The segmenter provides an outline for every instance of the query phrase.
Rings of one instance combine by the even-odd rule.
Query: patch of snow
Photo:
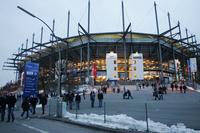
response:
[[[42,108],[42,104],[38,104],[37,103],[36,108]]]
[[[195,89],[191,87],[187,86],[188,89],[198,92],[200,92],[200,89]]]
[[[78,114],[78,118],[76,120],[75,114],[70,113],[65,110],[66,108],[63,107],[63,115],[64,117],[76,122],[79,122],[87,124],[96,125],[107,127],[111,128],[116,129],[134,130],[141,131],[145,132],[147,128],[146,127],[146,121],[138,120],[135,119],[126,115],[127,114],[111,115],[106,115],[106,123],[104,123],[104,115],[92,114]],[[168,126],[165,124],[159,122],[155,122],[149,119],[148,118],[149,125],[149,129],[151,132],[166,133],[200,133],[200,131],[197,131],[186,127],[183,123],[179,123],[176,125]],[[64,103],[63,105],[65,105]]]

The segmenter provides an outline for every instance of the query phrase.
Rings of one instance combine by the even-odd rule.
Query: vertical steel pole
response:
[[[35,33],[33,33],[32,36],[32,47],[33,49],[34,45]]]
[[[125,82],[127,79],[127,67],[126,54],[126,44],[125,35],[123,38],[124,54],[124,62],[125,76]],[[122,0],[122,19],[123,31],[123,35],[125,31],[125,25],[124,12],[124,5]]]
[[[28,48],[28,37],[26,40],[26,51]],[[28,54],[27,50],[26,52],[26,56]]]
[[[180,40],[182,40],[182,36],[181,31],[180,22],[178,20],[178,24],[179,30]],[[181,64],[182,68],[181,67],[182,70],[182,76],[183,74],[183,69],[184,61],[184,57],[182,57],[181,60],[182,66]],[[182,41],[180,42],[181,44],[182,46]],[[182,51],[181,51],[182,53],[184,52]],[[180,80],[180,75],[179,78]]]
[[[61,49],[59,45],[58,48],[58,52],[59,58],[58,62],[59,66],[58,65],[59,69],[58,67],[59,71],[59,72],[58,75],[59,73],[58,78],[58,86],[59,96],[61,96],[62,95],[61,90],[61,60],[62,62],[61,57]],[[58,41],[56,37],[56,43]],[[58,43],[57,44],[58,46]]]
[[[189,45],[188,32],[187,27],[185,30],[186,34],[187,42]],[[188,65],[188,81],[189,80],[191,80],[190,71],[189,70],[190,70]]]
[[[40,44],[42,44],[43,40],[43,27],[41,27],[41,33]],[[41,51],[41,47],[40,45],[40,49]]]
[[[173,58],[174,67],[175,77],[175,78],[177,82],[177,74],[175,60],[175,54],[173,44],[171,45]],[[171,23],[170,14],[168,11],[168,20],[169,26],[170,34],[171,40],[173,37],[172,36]]]
[[[80,52],[80,82],[82,85],[82,59],[83,61],[82,57],[82,53],[83,55],[82,51],[82,47],[81,45]]]
[[[22,42],[21,47],[21,52],[25,50],[23,50],[24,45]],[[21,58],[22,60],[22,55]]]
[[[160,41],[159,34],[160,36],[159,29],[158,17],[157,12],[157,7],[156,2],[154,2],[155,14],[156,20],[157,34],[158,37],[157,38],[159,50],[159,60],[160,64],[159,62],[160,66],[160,72],[161,70],[160,76],[161,84],[163,81],[163,72],[162,59],[162,51]]]
[[[70,11],[68,11],[68,18],[67,31],[67,39],[69,37],[69,33],[70,23]]]
[[[53,33],[54,33],[55,27],[55,19],[53,19],[53,23],[52,28]],[[52,39],[50,40],[54,41],[54,36],[52,34]]]
[[[104,101],[104,123],[106,123],[106,103]]]
[[[90,39],[88,36],[87,50],[87,60],[88,64],[87,73],[87,78],[90,79],[89,77],[90,75],[90,45],[89,47],[90,43]],[[88,2],[88,34],[90,34],[90,0]]]
[[[147,111],[148,107],[147,109],[147,103],[145,103],[145,107],[146,117],[147,131],[148,132],[149,132],[148,119],[148,109]]]
[[[194,72],[191,73],[192,78],[190,79],[192,79],[193,87],[194,88],[196,89],[194,83]],[[192,45],[194,45],[194,43],[195,43],[193,38],[193,34],[191,34],[192,38],[191,37],[192,41]],[[192,48],[193,50],[194,52],[194,47]]]

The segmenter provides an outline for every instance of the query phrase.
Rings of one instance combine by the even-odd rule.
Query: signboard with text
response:
[[[28,62],[25,64],[24,75],[24,80],[23,95],[24,96],[36,95],[38,92],[38,84],[39,68],[39,64],[30,62]]]

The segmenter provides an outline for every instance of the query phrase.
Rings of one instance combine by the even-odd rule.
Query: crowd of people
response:
[[[25,118],[29,118],[29,114],[31,111],[32,115],[36,115],[36,106],[38,103],[42,105],[42,114],[45,114],[45,105],[47,105],[47,95],[43,94],[41,94],[37,95],[23,96],[23,100],[21,106],[22,110],[21,117],[24,117],[24,114],[26,114]],[[14,108],[17,101],[16,96],[12,93],[4,93],[0,92],[0,103],[1,121],[4,121],[6,112],[6,107],[7,109],[7,122],[14,121],[15,119],[14,112]],[[80,105],[82,101],[86,99],[86,92],[87,94],[89,93],[85,91],[87,90],[83,90],[82,95],[82,97],[80,93],[81,92],[69,91],[63,95],[63,101],[65,101],[67,106],[67,111],[68,109],[70,110],[75,109],[80,110]],[[89,99],[91,103],[91,108],[94,108],[96,99],[97,99],[98,103],[97,107],[101,108],[103,105],[104,94],[106,94],[109,87],[105,86],[101,86],[101,88],[97,90],[93,88],[89,94]],[[157,82],[151,84],[153,90],[153,94],[154,100],[163,100],[163,95],[168,93],[167,92],[167,87],[163,85],[161,85]],[[175,91],[180,91],[180,93],[186,93],[187,88],[184,82],[172,82],[170,86],[173,93]],[[112,87],[111,90],[114,93],[118,93],[123,92],[123,99],[133,99],[133,97],[130,90],[125,88],[125,85],[122,90],[118,87]],[[140,83],[135,87],[143,88],[148,87],[150,83]],[[8,86],[12,85],[10,84],[11,85],[6,85]]]
[[[187,88],[184,82],[180,81],[181,82],[173,82],[171,83],[171,87],[172,93],[174,90],[178,91],[179,89],[180,93],[186,93]]]
[[[14,112],[17,100],[17,98],[14,93],[4,92],[0,92],[0,105],[1,121],[3,121],[5,120],[6,110],[7,108],[7,122],[14,121],[15,119],[15,117]],[[47,103],[47,96],[44,94],[42,94],[37,95],[23,96],[23,100],[21,106],[22,110],[21,117],[23,117],[26,112],[26,118],[29,119],[29,112],[31,112],[34,116],[36,113],[36,106],[38,102],[38,97],[39,99],[39,104],[42,104],[42,114],[46,113],[45,112],[45,106]]]
[[[67,109],[72,110],[73,108],[79,110],[80,109],[81,97],[80,92],[76,93],[72,91],[68,91],[70,92],[64,94],[63,99],[64,102],[65,100],[67,107]],[[103,98],[103,93],[102,89],[99,89],[97,93],[97,98],[99,103],[98,106],[100,109],[102,106],[103,100],[104,96]],[[93,90],[95,89],[91,90],[90,95],[89,93],[91,103],[91,107],[94,108],[95,106],[96,92]],[[85,101],[86,97],[86,92],[87,91],[83,90],[82,95],[82,96]],[[75,102],[75,108],[73,106]],[[104,93],[106,93],[105,91]]]
[[[27,96],[23,98],[23,101],[21,106],[23,111],[21,114],[21,117],[25,116],[24,115],[25,112],[26,114],[26,118],[29,119],[29,112],[31,112],[34,116],[36,113],[36,106],[38,102],[38,97],[39,99],[39,104],[43,105],[42,106],[42,114],[45,114],[45,106],[47,103],[47,95],[43,94],[39,94],[37,97],[37,95],[33,95]]]
[[[164,85],[160,85],[159,83],[156,83],[152,84],[153,91],[153,95],[155,100],[163,100],[163,94],[167,94],[167,87]],[[177,82],[175,81],[171,83],[170,86],[172,92],[176,91],[180,91],[180,93],[186,93],[187,87],[184,82],[185,81],[181,81]]]
[[[10,122],[11,120],[12,117],[12,123],[15,119],[14,112],[14,108],[17,100],[14,94],[10,93],[4,94],[6,93],[0,93],[0,107],[1,117],[1,121],[4,121],[5,117],[6,109],[7,106],[7,122]]]

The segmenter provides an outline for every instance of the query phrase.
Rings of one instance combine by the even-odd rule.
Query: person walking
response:
[[[45,94],[42,94],[41,98],[40,99],[40,104],[42,104],[42,114],[46,113],[45,112],[45,106],[47,103],[47,98]]]
[[[30,104],[28,96],[27,98],[26,96],[22,103],[22,107],[23,111],[21,115],[22,118],[24,114],[26,111],[26,118],[29,119],[29,114]]]
[[[128,88],[127,92],[128,96],[128,100],[130,96],[132,100],[133,98],[131,94],[131,92]]]
[[[36,107],[38,100],[37,96],[33,95],[35,96],[31,96],[30,98],[30,102],[32,109],[32,114],[35,114],[36,110],[35,112],[36,108]]]
[[[187,88],[185,84],[183,86],[184,93],[186,93],[186,90]]]
[[[78,92],[75,98],[76,105],[76,109],[78,109],[79,111],[80,107],[81,97],[79,94]]]
[[[95,92],[93,91],[91,91],[90,96],[91,103],[91,107],[94,108],[95,96]]]
[[[74,93],[72,91],[69,95],[69,109],[72,110],[73,101],[74,99]]]
[[[15,104],[17,100],[14,95],[14,94],[9,93],[7,97],[8,111],[8,118],[7,122],[10,122],[10,117],[12,117],[12,122],[14,122],[15,118],[14,114],[14,110]]]
[[[85,96],[86,90],[84,88],[83,93],[83,97],[85,101]]]
[[[154,100],[157,100],[158,98],[158,92],[156,88],[154,88],[153,95],[154,96]]]
[[[171,82],[171,87],[173,93],[174,88],[174,84],[172,83]]]
[[[100,91],[98,91],[98,95],[97,95],[99,102],[99,108],[103,107],[102,106],[103,98],[103,93],[100,89]]]
[[[183,87],[181,83],[179,87],[180,89],[180,93],[184,92],[182,91],[183,89]]]
[[[178,86],[176,82],[175,84],[175,86],[176,92],[178,90]]]
[[[5,98],[4,94],[1,93],[0,96],[0,109],[1,117],[1,121],[4,121],[5,116],[6,104],[6,96]]]

